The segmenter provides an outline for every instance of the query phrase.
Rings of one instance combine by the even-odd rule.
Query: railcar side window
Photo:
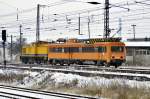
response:
[[[94,47],[83,47],[82,50],[82,52],[95,52],[95,51]]]
[[[55,52],[62,52],[62,48],[57,48],[56,47]]]
[[[106,47],[98,47],[98,52],[106,52]]]
[[[62,52],[62,48],[51,48],[50,47],[49,52]]]
[[[77,47],[70,47],[70,52],[79,52],[79,48]]]
[[[64,48],[64,52],[70,52],[70,51],[69,47],[65,47],[67,48]]]
[[[122,46],[112,46],[111,49],[112,52],[123,52],[124,51],[124,47]]]

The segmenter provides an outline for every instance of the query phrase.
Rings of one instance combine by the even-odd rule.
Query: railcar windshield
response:
[[[111,49],[112,52],[123,52],[124,51],[124,47],[122,46],[112,46]]]
[[[106,47],[98,47],[98,52],[106,52]]]

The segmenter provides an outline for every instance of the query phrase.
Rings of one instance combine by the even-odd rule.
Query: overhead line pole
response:
[[[37,43],[40,39],[40,4],[38,4],[37,7],[37,17],[36,30],[36,41]]]
[[[104,38],[108,38],[110,33],[109,24],[109,0],[105,0],[105,6],[104,10],[105,8],[104,13]]]
[[[135,61],[136,56],[135,58],[136,54],[136,48],[133,48],[133,65],[135,65],[136,59]],[[133,28],[133,35],[134,37],[133,38],[135,42],[135,26],[137,25],[134,24],[130,26],[134,27]]]
[[[130,26],[134,27],[133,28],[133,38],[135,41],[135,26],[137,25],[134,24]]]
[[[20,55],[22,55],[22,25],[19,26],[20,36]]]
[[[90,19],[88,15],[88,32],[89,40],[91,38],[90,29]]]
[[[12,56],[12,42],[13,44],[12,39],[13,36],[11,34],[11,64],[13,59]]]
[[[35,50],[35,59],[36,63],[38,63],[37,54],[38,54],[37,51],[38,43],[40,39],[40,4],[38,4],[37,7],[37,19],[36,23],[37,21],[36,26],[36,37]]]
[[[79,23],[78,23],[79,25],[78,30],[78,34],[81,35],[81,30],[80,32],[81,26],[81,22],[80,18],[81,20],[80,15],[79,13],[79,20],[78,18]]]

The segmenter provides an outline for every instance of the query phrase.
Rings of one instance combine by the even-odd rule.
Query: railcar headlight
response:
[[[112,56],[113,60],[115,57],[116,56]]]

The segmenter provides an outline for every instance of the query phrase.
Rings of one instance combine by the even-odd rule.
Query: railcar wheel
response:
[[[116,64],[115,67],[116,68],[119,66]]]
[[[78,62],[79,65],[83,65],[83,62],[81,61]]]
[[[52,65],[56,65],[56,60],[52,60]]]
[[[60,65],[63,66],[64,66],[64,61],[60,61]]]
[[[115,67],[116,68],[122,65],[122,63],[117,63],[114,65]]]
[[[100,62],[98,61],[96,61],[95,64],[96,66],[100,66]]]
[[[96,61],[95,64],[97,66],[103,66],[104,64],[104,63],[100,61]]]
[[[104,66],[106,67],[110,67],[110,63],[106,63],[105,61]]]

